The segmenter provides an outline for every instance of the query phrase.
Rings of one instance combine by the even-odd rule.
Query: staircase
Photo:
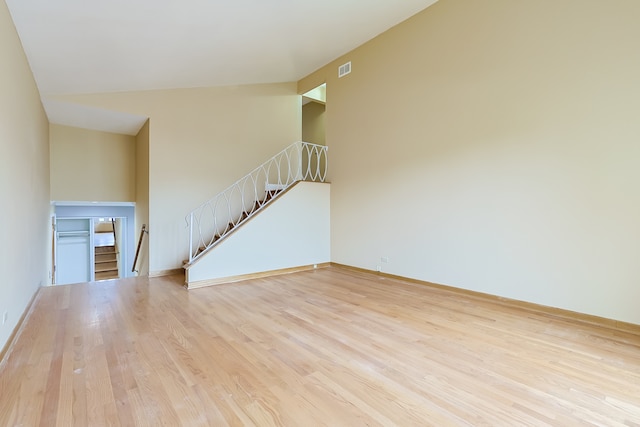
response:
[[[276,198],[284,190],[278,189],[276,190],[265,191],[265,196],[256,201],[250,210],[244,210],[236,221],[230,221],[227,225],[222,233],[216,232],[210,241],[210,245],[208,247],[203,245],[198,248],[194,257],[195,258],[206,251],[208,248],[212,247],[224,237],[229,235],[247,219],[254,213],[258,211],[261,207],[266,206],[271,200]],[[184,261],[185,264],[188,264],[188,261]]]
[[[119,278],[116,249],[114,245],[108,246],[95,246],[95,281],[104,280],[115,279]]]
[[[300,181],[325,182],[327,171],[327,153],[328,147],[304,142],[296,142],[275,155],[226,189],[189,213],[185,219],[189,227],[189,256],[183,265],[187,269],[206,253],[216,246],[245,222],[258,213],[295,184]]]
[[[311,270],[325,266],[330,262],[330,191],[332,186],[328,183],[300,181],[284,192],[279,193],[268,206],[237,228],[217,245],[199,257],[197,261],[185,267],[185,284],[188,290],[224,283],[234,282],[248,278],[257,278],[297,271]]]

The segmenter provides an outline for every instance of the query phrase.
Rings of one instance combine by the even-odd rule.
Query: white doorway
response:
[[[54,231],[52,284],[58,285],[130,277],[135,276],[131,271],[133,262],[134,246],[135,203],[92,203],[70,202],[53,202],[55,210],[53,225]]]

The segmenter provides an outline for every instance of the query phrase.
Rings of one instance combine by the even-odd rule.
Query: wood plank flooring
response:
[[[640,426],[640,334],[567,319],[461,293],[332,267],[318,270],[188,291],[181,287],[178,278],[130,279],[41,289],[17,342],[0,366],[0,426],[273,426],[445,426],[452,425],[493,426],[542,425],[565,426]]]

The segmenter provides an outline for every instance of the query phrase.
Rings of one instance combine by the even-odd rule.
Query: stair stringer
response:
[[[189,288],[200,287],[210,284],[223,282],[225,278],[230,278],[330,262],[330,183],[300,182],[268,205],[261,213],[245,223],[194,263],[186,267],[186,283]]]

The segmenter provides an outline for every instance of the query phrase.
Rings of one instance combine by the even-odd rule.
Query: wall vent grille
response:
[[[340,78],[350,73],[351,73],[351,62],[348,62],[344,64],[338,67],[338,77]]]

